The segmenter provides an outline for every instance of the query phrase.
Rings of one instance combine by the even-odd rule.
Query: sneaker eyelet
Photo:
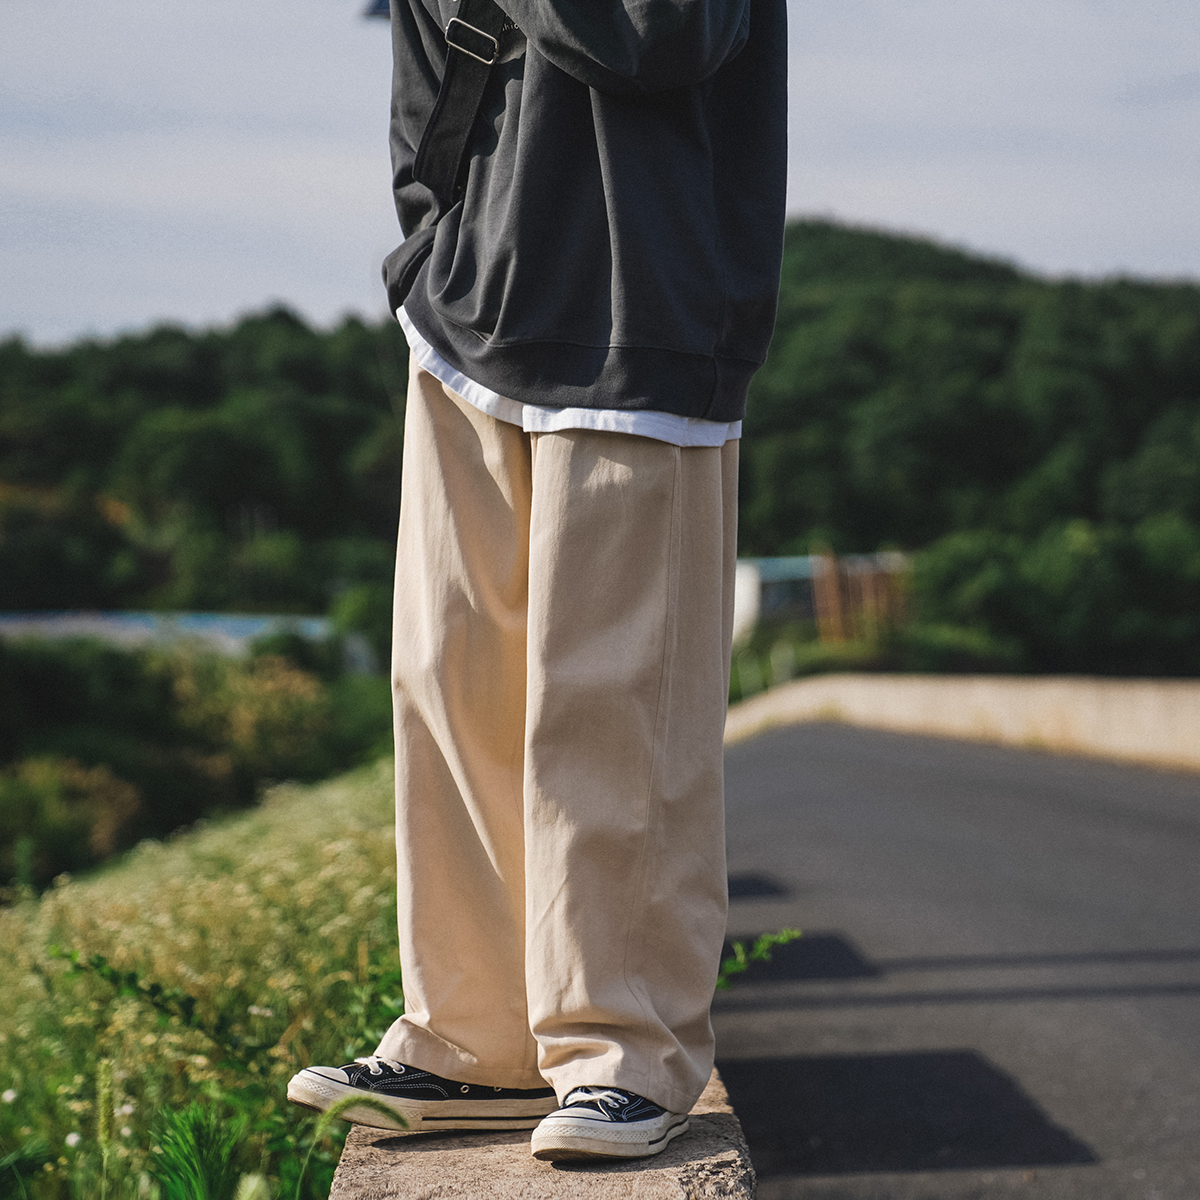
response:
[[[469,1093],[469,1085],[464,1084],[460,1088],[461,1093]]]

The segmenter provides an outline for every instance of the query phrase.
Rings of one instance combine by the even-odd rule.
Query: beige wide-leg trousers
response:
[[[400,951],[407,1011],[384,1036],[379,1054],[462,1082],[522,1088],[554,1086],[560,1099],[578,1084],[620,1086],[676,1111],[688,1111],[708,1079],[714,1054],[709,1014],[726,918],[722,756],[735,558],[737,442],[718,448],[681,448],[646,438],[580,429],[530,435],[471,406],[413,363],[410,373],[395,598],[394,662]]]

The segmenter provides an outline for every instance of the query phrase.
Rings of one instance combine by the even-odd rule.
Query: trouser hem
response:
[[[597,1068],[582,1062],[578,1067],[571,1063],[554,1070],[550,1085],[554,1087],[560,1105],[571,1090],[583,1086],[612,1087],[633,1092],[674,1113],[689,1113],[704,1089],[683,1088],[675,1081],[664,1076],[652,1077],[648,1080],[644,1069],[629,1070]],[[711,1063],[707,1074],[711,1075]]]
[[[524,1089],[540,1089],[551,1085],[537,1070],[526,1067],[482,1064],[468,1055],[459,1053],[436,1037],[412,1025],[400,1030],[392,1029],[383,1038],[377,1051],[381,1057],[426,1071],[457,1082],[477,1085]]]

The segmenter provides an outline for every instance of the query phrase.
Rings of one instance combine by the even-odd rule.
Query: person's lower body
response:
[[[596,1120],[641,1110],[613,1097],[639,1098],[669,1114],[687,1114],[712,1071],[713,1039],[709,1017],[726,917],[722,757],[735,553],[737,447],[683,448],[644,438],[579,429],[533,435],[478,411],[414,365],[409,388],[395,600],[394,654],[399,929],[406,1012],[386,1033],[370,1064],[400,1064],[468,1088],[567,1098],[583,1087]]]

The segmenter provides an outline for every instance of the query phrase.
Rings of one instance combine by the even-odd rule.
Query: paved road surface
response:
[[[732,937],[796,924],[806,935],[716,1000],[718,1062],[748,1134],[764,1200],[992,1200],[1200,1200],[1200,777],[831,725],[805,725],[773,732],[728,750],[727,761]]]

